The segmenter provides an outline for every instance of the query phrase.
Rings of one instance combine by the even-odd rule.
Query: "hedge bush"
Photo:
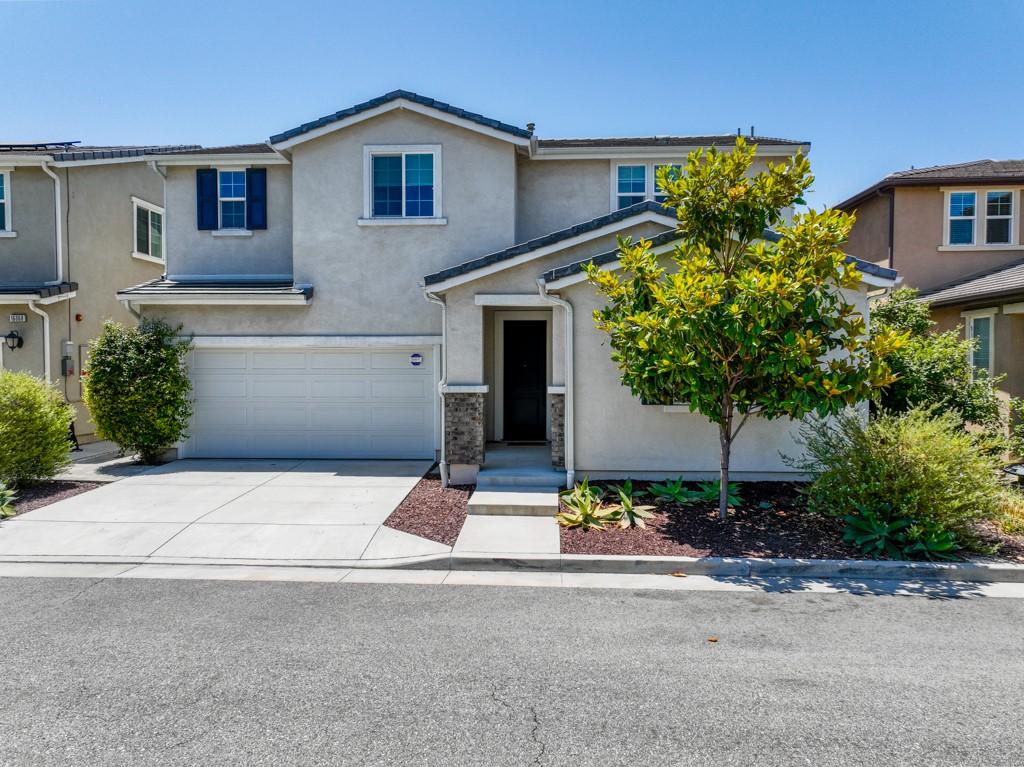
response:
[[[191,342],[179,340],[180,327],[174,327],[161,320],[145,319],[135,328],[108,321],[99,336],[91,344],[89,362],[83,376],[83,395],[100,436],[112,440],[125,452],[137,453],[145,463],[156,463],[163,452],[184,437],[192,412],[190,399],[191,385],[185,366],[185,358],[191,348]]]
[[[41,379],[26,373],[0,370],[0,482],[15,485],[22,485],[53,477],[69,464],[69,427],[75,416],[75,411],[58,390]]]
[[[939,414],[927,409],[913,409],[903,414],[882,413],[866,424],[857,414],[848,413],[830,421],[816,420],[805,425],[802,436],[807,458],[795,463],[814,477],[808,492],[808,506],[811,511],[845,518],[848,538],[875,555],[942,556],[955,548],[952,544],[969,544],[972,539],[972,521],[997,516],[1002,489],[998,479],[999,457],[973,435],[963,430],[959,413],[947,412]]]

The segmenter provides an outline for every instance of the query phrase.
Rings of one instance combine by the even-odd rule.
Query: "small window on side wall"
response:
[[[435,216],[435,189],[434,154],[430,152],[401,152],[393,154],[373,153],[372,158],[372,217],[377,218],[430,218]]]
[[[201,230],[221,231],[228,233],[267,229],[267,173],[265,168],[247,168],[207,169],[196,170],[197,228]]]
[[[617,210],[636,204],[644,202],[647,196],[646,165],[619,165],[617,169],[616,189],[617,197]]]
[[[8,172],[4,171],[0,171],[0,232],[11,232],[10,209],[10,176]]]
[[[134,249],[132,255],[141,259],[163,262],[165,257],[163,238],[163,208],[133,197],[134,217]]]

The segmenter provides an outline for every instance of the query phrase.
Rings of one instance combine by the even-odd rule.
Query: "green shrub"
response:
[[[561,526],[569,528],[578,527],[588,530],[603,530],[606,524],[618,521],[620,508],[616,506],[606,506],[602,501],[604,493],[600,488],[590,485],[588,478],[559,494],[561,501],[570,511],[559,511],[555,517]]]
[[[882,413],[866,425],[858,415],[850,412],[832,420],[808,421],[801,434],[807,457],[790,463],[812,475],[814,481],[808,490],[808,506],[811,511],[841,517],[847,523],[847,538],[870,554],[893,556],[896,551],[907,557],[943,558],[959,543],[971,543],[973,521],[997,515],[1002,491],[998,478],[999,457],[981,446],[977,438],[963,430],[959,415],[949,412],[937,415],[931,410],[914,409],[902,414]]]
[[[25,373],[0,370],[0,482],[18,485],[52,477],[69,464],[69,427],[74,417],[74,409],[57,389],[41,379]]]
[[[0,482],[0,520],[14,515],[15,511],[13,502],[17,494],[3,482]]]
[[[191,386],[184,363],[192,343],[178,340],[180,330],[161,320],[145,319],[135,328],[108,321],[99,337],[92,342],[88,367],[84,374],[83,394],[100,436],[114,441],[124,451],[138,454],[145,463],[155,463],[163,451],[185,437],[192,409],[189,397]]]

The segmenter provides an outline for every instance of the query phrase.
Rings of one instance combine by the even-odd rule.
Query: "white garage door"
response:
[[[433,347],[387,349],[288,348],[199,348],[193,352],[194,415],[187,452],[189,457],[356,458],[433,458],[435,445],[436,379]]]

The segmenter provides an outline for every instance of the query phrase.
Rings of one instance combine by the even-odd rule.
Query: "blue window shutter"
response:
[[[247,228],[251,230],[267,229],[267,173],[265,168],[247,168],[246,173],[246,216]]]
[[[199,230],[216,230],[218,226],[218,218],[217,171],[213,169],[196,169],[197,226]]]

